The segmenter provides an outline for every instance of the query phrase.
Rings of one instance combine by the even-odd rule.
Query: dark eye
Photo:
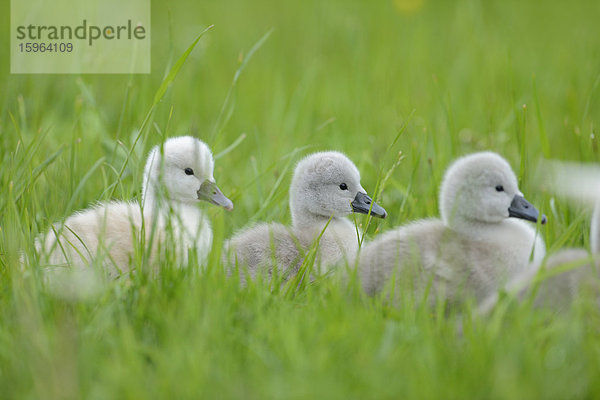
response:
[[[190,168],[186,168],[184,171],[186,175],[194,175],[194,171]]]
[[[344,183],[343,183],[339,185],[340,189],[343,190],[348,190],[348,188],[346,184]]]
[[[505,190],[504,189],[502,185],[497,185],[495,188],[497,192],[501,192]]]

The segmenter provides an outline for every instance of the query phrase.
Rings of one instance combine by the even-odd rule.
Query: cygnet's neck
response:
[[[206,230],[211,231],[205,214],[198,205],[196,201],[180,201],[159,196],[146,195],[143,201],[143,213],[145,217],[153,219],[157,218],[163,222],[168,221],[169,224],[185,233],[190,238],[197,238],[200,231],[204,235],[209,235]],[[199,226],[203,226],[204,230],[199,230]]]
[[[484,237],[491,233],[492,235],[495,230],[502,229],[503,225],[503,222],[488,222],[471,219],[467,219],[456,217],[451,220],[444,221],[445,225],[454,231],[475,239]]]
[[[154,212],[158,211],[162,213],[165,212],[175,211],[175,212],[196,210],[199,212],[197,205],[196,206],[197,201],[184,201],[171,198],[164,196],[164,193],[159,193],[154,189],[148,187],[148,193],[143,193],[142,200],[142,206],[145,212]]]
[[[292,227],[300,229],[317,226],[325,226],[331,217],[332,222],[341,220],[348,221],[343,217],[338,217],[334,215],[328,217],[312,213],[305,209],[296,210],[292,209]]]
[[[496,241],[501,237],[505,237],[508,241],[512,237],[517,237],[524,235],[533,239],[536,235],[535,230],[522,220],[512,218],[508,218],[498,222],[489,222],[474,220],[457,219],[451,222],[445,221],[445,225],[454,231],[466,236],[475,240],[487,240],[491,239]]]

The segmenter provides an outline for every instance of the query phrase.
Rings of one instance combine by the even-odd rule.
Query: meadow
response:
[[[394,0],[269,1],[226,0],[217,2],[152,2],[152,73],[148,75],[10,75],[8,27],[0,34],[0,398],[92,399],[121,398],[420,398],[552,399],[600,397],[600,320],[597,310],[581,305],[559,315],[505,300],[488,317],[475,316],[470,306],[451,315],[407,302],[400,307],[362,294],[357,284],[329,276],[294,291],[278,289],[262,279],[242,289],[236,280],[227,278],[219,261],[222,241],[254,221],[290,221],[287,192],[295,162],[312,151],[333,149],[345,152],[360,168],[363,186],[390,215],[385,221],[356,217],[368,240],[404,222],[438,215],[438,188],[446,167],[456,157],[479,150],[494,150],[507,158],[518,175],[521,191],[549,220],[541,230],[549,252],[568,246],[589,247],[589,210],[549,191],[541,163],[546,159],[599,162],[597,128],[600,124],[600,36],[597,29],[598,1]],[[177,269],[176,261],[166,264],[160,278],[116,281],[92,299],[71,300],[53,296],[46,289],[34,262],[22,269],[18,261],[22,250],[31,256],[35,237],[49,228],[50,224],[99,200],[140,198],[144,159],[151,147],[167,137],[190,134],[207,142],[217,156],[215,174],[219,186],[236,206],[232,213],[206,205],[216,235],[213,250],[206,268]],[[0,24],[9,27],[9,12],[2,12]],[[192,49],[193,41],[211,25]],[[176,63],[191,48],[182,65]]]

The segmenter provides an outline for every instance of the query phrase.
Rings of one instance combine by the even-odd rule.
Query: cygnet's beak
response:
[[[218,187],[215,182],[209,180],[205,180],[202,184],[200,188],[197,192],[198,200],[206,201],[212,204],[220,206],[224,208],[229,211],[233,210],[233,205],[232,201],[225,196],[223,194]]]
[[[369,214],[369,210],[371,211],[371,215],[381,218],[387,218],[387,213],[384,208],[383,208],[373,201],[366,193],[358,192],[351,204],[353,211],[358,213]]]
[[[513,217],[523,219],[534,222],[537,222],[539,217],[539,213],[537,209],[521,195],[515,195],[508,210],[509,210],[509,217]],[[542,214],[541,219],[541,224],[545,224],[547,220],[546,216]]]

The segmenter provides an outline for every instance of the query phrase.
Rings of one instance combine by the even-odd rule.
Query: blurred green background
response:
[[[347,298],[334,286],[325,286],[293,302],[265,295],[263,286],[242,291],[225,282],[222,291],[196,276],[188,286],[174,278],[179,295],[158,286],[119,289],[96,305],[66,305],[31,288],[17,266],[19,250],[28,247],[37,233],[74,211],[110,197],[105,187],[117,183],[116,198],[137,198],[147,150],[168,136],[192,134],[208,142],[217,155],[241,138],[241,142],[217,160],[215,179],[237,208],[229,215],[210,207],[218,242],[254,219],[288,221],[287,188],[294,162],[311,151],[333,149],[344,151],[360,167],[363,186],[373,195],[377,179],[391,169],[401,152],[404,157],[376,200],[386,208],[391,218],[372,223],[369,237],[409,220],[437,215],[437,190],[445,168],[454,157],[478,150],[495,150],[507,158],[517,173],[525,196],[550,217],[542,232],[550,250],[567,245],[588,246],[588,212],[548,192],[539,164],[545,157],[597,163],[600,92],[599,1],[437,0],[176,1],[152,3],[152,73],[148,75],[9,75],[9,1],[2,0],[0,48],[0,146],[2,150],[0,212],[2,265],[0,310],[0,384],[11,397],[151,397],[208,395],[230,397],[405,397],[561,398],[598,396],[598,343],[590,332],[598,332],[599,323],[580,311],[551,322],[525,309],[490,325],[475,323],[465,335],[455,335],[453,323],[422,310],[391,310],[382,302]],[[121,179],[116,177],[168,70],[203,29],[214,24],[196,46],[158,107]],[[195,302],[213,304],[201,318]],[[66,330],[77,346],[58,340]],[[66,354],[71,362],[64,371],[58,354]],[[250,49],[271,32],[249,60]],[[57,376],[40,374],[48,369],[61,371]],[[30,345],[38,342],[42,358]],[[188,383],[173,389],[178,378]],[[174,368],[189,363],[197,368]]]
[[[403,152],[406,157],[381,201],[389,207],[393,222],[436,212],[436,190],[443,171],[450,159],[474,150],[489,149],[505,155],[519,172],[526,195],[540,201],[538,183],[531,180],[533,168],[541,157],[597,161],[597,144],[593,134],[600,100],[596,90],[600,76],[598,34],[591,19],[600,11],[598,2],[530,2],[393,0],[372,2],[344,1],[310,2],[231,1],[152,3],[152,74],[132,76],[8,75],[8,34],[3,35],[2,91],[4,95],[1,120],[3,152],[10,153],[18,140],[10,114],[14,117],[25,138],[31,141],[45,132],[43,158],[62,143],[71,143],[76,154],[71,173],[81,177],[101,155],[99,144],[118,139],[128,145],[150,107],[155,91],[173,63],[205,26],[214,25],[192,53],[158,109],[141,155],[162,136],[192,133],[212,144],[217,153],[245,133],[242,145],[219,161],[217,176],[222,186],[234,194],[238,207],[233,217],[238,226],[251,215],[282,165],[281,158],[299,147],[311,146],[304,151],[332,148],[346,152],[360,166],[367,189],[373,190],[378,168],[388,168],[395,160],[381,158],[403,124],[409,124],[393,150]],[[254,44],[272,28],[272,33],[244,69],[232,94],[231,119],[223,127],[218,118],[236,71]],[[47,195],[48,204],[71,195],[70,186],[52,186]],[[98,198],[98,190],[87,184],[79,208]],[[131,166],[137,183],[144,156]],[[285,201],[273,216],[285,213]],[[122,196],[132,196],[128,186]],[[215,138],[216,125],[223,131]],[[66,157],[54,163],[58,169]],[[9,25],[4,13],[4,30]]]

